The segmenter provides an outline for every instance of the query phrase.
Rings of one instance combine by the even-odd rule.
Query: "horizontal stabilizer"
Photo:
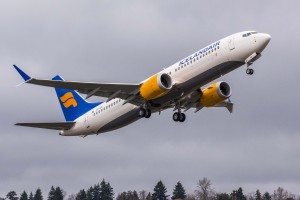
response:
[[[14,125],[19,126],[23,126],[28,127],[39,128],[55,130],[68,130],[74,126],[75,122],[55,122],[53,123],[18,123]]]
[[[25,81],[27,81],[31,79],[31,77],[29,76],[23,71],[18,67],[15,65],[13,65],[14,67],[20,75],[24,80]]]

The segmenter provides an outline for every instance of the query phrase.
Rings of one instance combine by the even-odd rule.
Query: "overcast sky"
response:
[[[46,197],[51,186],[61,186],[68,194],[77,193],[82,187],[86,189],[104,178],[111,183],[116,193],[128,190],[142,190],[153,191],[153,186],[160,180],[164,181],[170,195],[177,181],[181,181],[188,192],[193,192],[196,188],[196,181],[208,176],[217,192],[229,192],[242,186],[246,194],[259,188],[263,192],[273,192],[279,185],[291,192],[300,194],[300,161],[299,84],[300,4],[299,0],[283,1],[213,1],[153,0],[149,1],[131,0],[121,1],[101,0],[85,1],[74,0],[22,1],[0,1],[0,87],[2,93],[0,108],[1,113],[0,166],[0,197],[4,197],[9,190],[16,190],[19,195],[24,190],[30,192],[40,187]],[[16,127],[12,124],[19,122],[63,121],[64,119],[53,89],[29,85],[15,86],[23,81],[11,66],[16,63],[30,75],[41,78],[51,78],[60,73],[66,80],[105,82],[136,83],[215,41],[228,35],[245,30],[254,30],[269,33],[273,38],[260,59],[253,65],[255,72],[254,76],[246,76],[244,66],[221,78],[230,84],[233,90],[234,114],[229,114],[226,109],[204,109],[196,114],[192,110],[187,113],[186,123],[173,123],[172,118],[172,111],[165,111],[161,115],[155,114],[148,120],[143,119],[122,129],[96,136],[81,137],[61,137],[54,131]],[[102,99],[92,98],[95,102]]]

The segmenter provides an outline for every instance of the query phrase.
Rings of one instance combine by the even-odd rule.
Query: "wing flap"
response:
[[[39,128],[55,130],[68,130],[73,127],[76,122],[54,122],[52,123],[18,123],[14,125],[18,126],[22,126],[35,128]]]

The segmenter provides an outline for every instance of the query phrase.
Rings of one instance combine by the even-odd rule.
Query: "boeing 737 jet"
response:
[[[85,136],[93,134],[98,134],[114,130],[123,127],[136,121],[142,118],[149,118],[152,113],[162,112],[167,109],[174,109],[173,120],[176,122],[184,122],[186,118],[185,112],[190,109],[194,109],[195,113],[205,107],[225,107],[232,113],[233,103],[229,100],[232,92],[228,83],[223,81],[213,82],[216,79],[246,64],[247,68],[246,73],[251,76],[255,71],[249,67],[260,57],[262,52],[268,44],[271,38],[269,34],[252,31],[246,31],[234,34],[217,41],[196,52],[145,80],[136,84],[83,82],[65,81],[59,76],[56,76],[52,79],[47,80],[32,78],[14,64],[14,66],[26,83],[55,88],[58,99],[65,117],[66,122],[42,123],[18,123],[15,125],[22,126],[58,130],[60,135],[65,136]],[[93,96],[106,97],[108,99],[104,102],[91,103],[86,100]],[[212,84],[206,88],[201,88],[210,83]],[[79,93],[86,95],[84,99]]]

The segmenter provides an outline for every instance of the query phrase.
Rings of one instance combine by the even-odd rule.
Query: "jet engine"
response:
[[[210,107],[215,105],[227,99],[231,96],[231,89],[228,83],[222,81],[214,83],[204,90],[203,90],[202,94],[200,98],[200,103],[205,107]]]
[[[172,78],[167,74],[163,73],[161,74],[157,74],[153,76],[144,82],[140,89],[140,95],[146,100],[150,100],[155,99],[164,95],[170,91],[172,87]]]

